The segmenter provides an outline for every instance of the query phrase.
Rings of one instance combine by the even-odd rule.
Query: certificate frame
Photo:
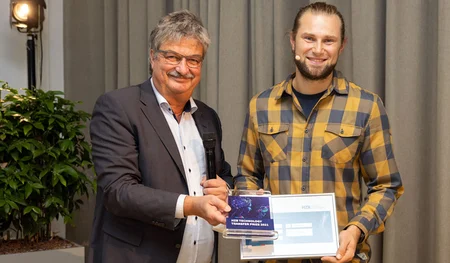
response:
[[[241,260],[270,259],[309,258],[319,258],[325,256],[335,256],[339,245],[339,234],[337,219],[335,197],[335,193],[324,193],[322,194],[277,195],[271,195],[271,206],[275,229],[278,233],[278,240],[265,240],[265,241],[250,239],[241,240],[240,249]]]

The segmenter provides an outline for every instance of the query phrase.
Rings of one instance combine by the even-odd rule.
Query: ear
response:
[[[154,57],[155,53],[153,49],[150,49],[149,56],[149,60],[151,65],[153,66],[154,61]]]
[[[294,53],[295,47],[295,39],[293,33],[294,32],[290,32],[290,39],[291,49]]]
[[[345,47],[347,43],[347,39],[348,40],[346,36],[343,41],[339,50],[339,56],[341,54]]]

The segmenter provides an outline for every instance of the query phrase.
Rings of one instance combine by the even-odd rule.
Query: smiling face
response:
[[[308,11],[301,16],[299,23],[299,27],[295,35],[291,33],[290,40],[292,49],[294,54],[298,73],[306,79],[311,80],[323,80],[330,77],[337,63],[339,56],[343,50],[345,45],[341,40],[341,21],[337,15],[331,15],[323,13],[315,13]]]
[[[152,76],[156,89],[170,102],[171,99],[187,101],[191,96],[201,77],[201,63],[197,68],[188,67],[186,58],[182,58],[179,64],[175,65],[170,63],[171,57],[167,57],[172,52],[175,54],[185,57],[203,57],[203,46],[196,38],[187,38],[183,37],[178,41],[166,41],[158,48],[164,52],[157,52],[156,50],[152,50],[150,55],[153,72]]]

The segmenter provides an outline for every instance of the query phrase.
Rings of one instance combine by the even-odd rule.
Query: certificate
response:
[[[323,256],[335,256],[339,245],[337,219],[336,214],[335,197],[334,193],[327,193],[325,194],[280,195],[275,195],[271,196],[271,207],[275,231],[278,231],[278,239],[274,240],[262,240],[243,239],[241,242],[241,260],[266,259],[307,258],[319,258]]]

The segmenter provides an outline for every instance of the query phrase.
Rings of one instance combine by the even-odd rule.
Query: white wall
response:
[[[42,36],[43,50],[42,85],[40,86],[39,75],[40,77],[40,64],[38,59],[36,65],[37,87],[46,90],[57,90],[64,91],[63,38],[63,0],[46,0],[47,5],[46,14]],[[14,88],[27,88],[27,65],[26,44],[27,38],[26,34],[18,32],[15,28],[10,28],[10,0],[0,0],[0,80],[9,82],[10,86]],[[36,53],[40,55],[40,46],[36,46]],[[41,43],[38,39],[37,43]]]

